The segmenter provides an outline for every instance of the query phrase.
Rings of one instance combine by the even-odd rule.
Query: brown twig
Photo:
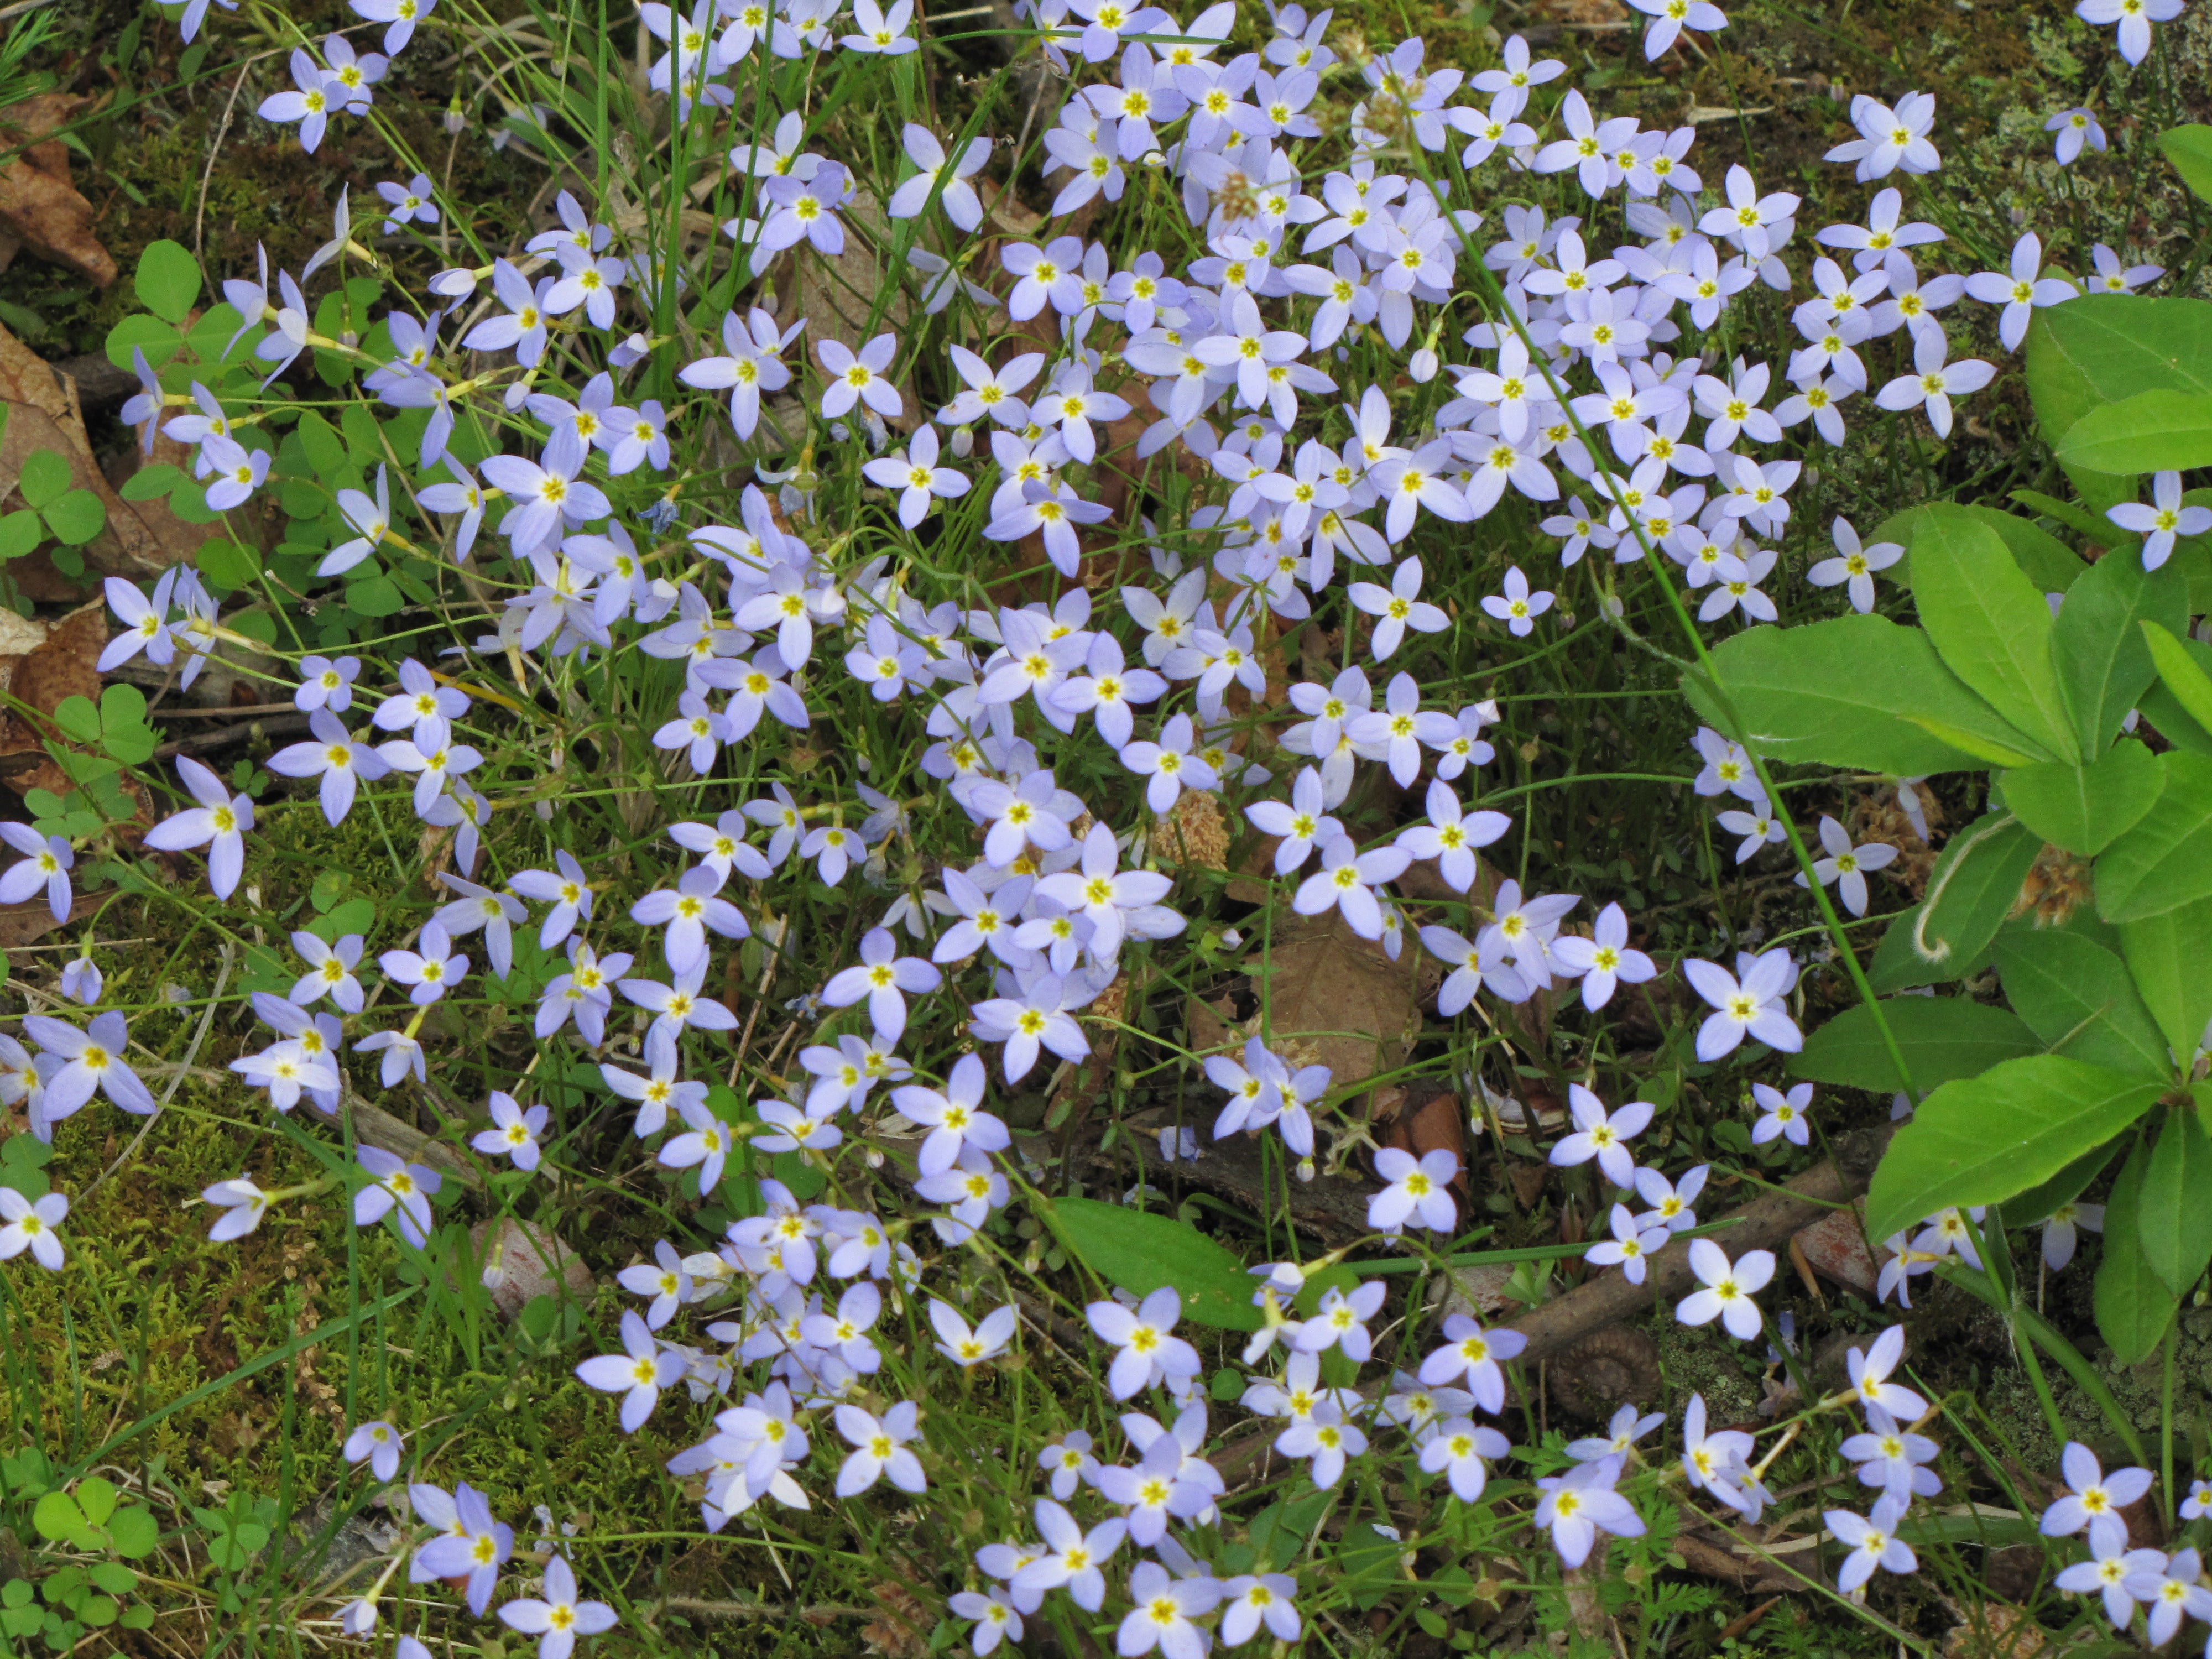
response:
[[[1733,1223],[1717,1240],[1732,1258],[1747,1250],[1778,1245],[1828,1212],[1863,1193],[1896,1125],[1884,1124],[1838,1140],[1833,1161],[1823,1163],[1778,1189],[1769,1191],[1723,1218]],[[1607,1273],[1540,1307],[1508,1326],[1528,1340],[1520,1358],[1529,1364],[1553,1354],[1594,1331],[1626,1320],[1651,1305],[1686,1291],[1693,1282],[1686,1243],[1677,1242],[1650,1256],[1647,1283],[1638,1286],[1615,1273]]]

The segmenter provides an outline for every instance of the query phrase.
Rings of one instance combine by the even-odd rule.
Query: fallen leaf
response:
[[[116,264],[94,233],[93,205],[71,184],[69,152],[64,142],[46,137],[93,101],[87,98],[50,92],[0,109],[0,137],[11,146],[38,139],[0,168],[0,222],[18,241],[46,258],[78,272],[104,289],[118,275]]]
[[[1321,918],[1291,917],[1277,924],[1265,971],[1254,975],[1254,993],[1263,999],[1273,1048],[1294,1066],[1319,1063],[1329,1067],[1337,1090],[1395,1068],[1403,1061],[1412,1039],[1420,1030],[1419,952],[1408,951],[1394,963],[1377,944],[1359,938],[1334,910]]]
[[[1814,1271],[1838,1285],[1870,1298],[1876,1293],[1879,1271],[1863,1237],[1863,1200],[1850,1207],[1833,1211],[1796,1234],[1794,1241]]]
[[[16,949],[31,944],[57,928],[92,915],[102,907],[108,896],[101,893],[75,893],[66,921],[57,921],[44,895],[17,904],[0,904],[0,951]]]
[[[102,687],[96,661],[109,636],[104,601],[94,601],[53,624],[42,642],[15,662],[9,688],[14,700],[50,717],[66,698],[80,696],[97,703]],[[44,749],[44,741],[58,734],[48,721],[33,720],[11,706],[0,726],[0,781],[20,795],[39,788],[65,795],[74,786]]]
[[[194,553],[215,532],[208,526],[186,526],[169,514],[163,501],[158,525],[121,497],[94,458],[73,385],[4,327],[0,327],[0,399],[9,406],[4,437],[0,437],[0,501],[15,492],[26,459],[38,450],[53,450],[69,461],[72,483],[100,497],[107,520],[101,532],[79,550],[90,572],[140,580],[153,577]],[[9,574],[33,599],[64,602],[82,598],[87,584],[60,574],[43,550],[9,562]]]

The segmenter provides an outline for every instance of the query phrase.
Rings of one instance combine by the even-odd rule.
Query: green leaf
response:
[[[2140,1242],[2141,1192],[2149,1157],[2148,1143],[2139,1138],[2106,1201],[2103,1255],[2094,1286],[2094,1306],[2099,1331],[2112,1352],[2113,1360],[2124,1366],[2139,1363],[2157,1351],[2174,1316],[2178,1300],[2152,1267]]]
[[[1196,1229],[1165,1216],[1092,1200],[1064,1197],[1041,1205],[1042,1216],[1070,1251],[1103,1279],[1139,1296],[1170,1285],[1181,1294],[1183,1316],[1199,1324],[1244,1332],[1259,1328],[1262,1318],[1249,1299],[1255,1284],[1237,1256]]]
[[[2158,757],[2165,781],[2160,795],[2146,815],[2096,860],[2095,882],[2098,914],[2107,921],[2123,922],[2159,915],[2212,895],[2212,759],[2174,750]]]
[[[2207,663],[2212,663],[2212,647],[2179,636],[2179,631],[2147,619],[2140,626],[2158,675],[2164,686],[2198,726],[2212,732],[2212,672],[2207,672]]]
[[[72,489],[41,509],[42,518],[57,539],[71,547],[82,546],[94,540],[107,525],[104,504],[97,495],[84,489]]]
[[[118,1491],[112,1483],[99,1476],[88,1476],[79,1483],[75,1493],[77,1504],[88,1521],[95,1527],[103,1526],[115,1510],[118,1499]]]
[[[2148,622],[2185,633],[2191,608],[2186,576],[2171,563],[2148,573],[2134,556],[2115,554],[2090,567],[2071,589],[2053,624],[2051,650],[2082,756],[2100,755],[2156,675],[2156,666],[2141,624]]]
[[[112,1562],[102,1561],[91,1565],[88,1569],[88,1577],[95,1587],[111,1595],[127,1595],[136,1589],[138,1577],[129,1569]]]
[[[380,618],[394,615],[404,606],[404,597],[388,574],[374,574],[358,580],[350,581],[344,591],[345,604],[361,617]]]
[[[186,480],[186,476],[181,469],[167,463],[156,463],[141,466],[125,481],[118,493],[126,501],[137,502],[165,498],[176,488]]]
[[[33,451],[22,463],[18,488],[24,501],[33,508],[43,508],[72,488],[74,478],[70,461],[58,451],[43,448]]]
[[[2043,1182],[2140,1118],[2159,1097],[2160,1085],[2057,1055],[2038,1055],[2004,1062],[1976,1078],[1952,1081],[1934,1091],[1893,1139],[1870,1188],[1867,1223],[1869,1237],[1884,1239],[1949,1206],[1997,1204]]]
[[[86,1528],[85,1518],[76,1499],[64,1492],[49,1492],[40,1499],[33,1510],[33,1525],[41,1536],[53,1541],[70,1541],[85,1534]]]
[[[319,413],[310,410],[301,415],[295,430],[317,477],[329,484],[349,465],[346,444],[336,428]]]
[[[2122,741],[2090,767],[2052,762],[2005,772],[2002,778],[2004,804],[2029,829],[2048,843],[2082,856],[2094,856],[2142,818],[2159,796],[2164,779],[2154,757],[2142,743],[2131,738]]]
[[[2073,1202],[2104,1172],[2121,1149],[2121,1142],[2116,1140],[2098,1148],[2066,1166],[2058,1174],[2003,1204],[2001,1218],[2008,1228],[2024,1227],[2045,1221],[2064,1205]]]
[[[138,765],[150,759],[160,744],[160,735],[148,725],[146,699],[136,687],[119,682],[110,685],[103,691],[100,708],[101,746],[111,757],[127,765]]]
[[[1943,510],[1953,514],[1962,514],[1987,526],[1999,535],[2032,583],[2042,592],[2065,592],[2089,566],[2074,551],[2030,520],[1990,507],[1946,503]],[[1887,541],[1910,547],[1930,511],[1925,504],[1905,509],[1883,522],[1867,539],[1869,544]],[[1911,584],[1910,556],[1894,568],[1899,583],[1909,589]]]
[[[1915,600],[1923,624],[1944,663],[1956,676],[2045,751],[2043,758],[2080,758],[2051,651],[2053,621],[2047,602],[2021,570],[1999,537],[1978,520],[1933,506],[1913,548]],[[1924,709],[1923,717],[1947,718],[1941,710]]]
[[[2040,1053],[2045,1046],[2017,1014],[1964,998],[1906,996],[1885,1000],[1879,1004],[1920,1091],[1979,1073],[2005,1060]],[[1873,1009],[1863,1004],[1844,1011],[1811,1033],[1802,1050],[1790,1059],[1790,1070],[1797,1077],[1885,1094],[1905,1087],[1875,1021]]]
[[[2113,538],[2129,535],[2109,520],[2076,504],[2031,489],[2021,489],[2010,491],[2010,499],[2057,520],[2100,546],[2114,545]]]
[[[2016,1012],[2053,1053],[2140,1077],[2166,1079],[2172,1069],[2161,1034],[2139,995],[2122,958],[2093,939],[2071,929],[2025,928],[2005,931],[1996,941],[1995,957],[2004,989]]]
[[[2212,898],[2118,926],[2123,954],[2137,991],[2173,1053],[2185,1058],[2193,1054],[2212,1018],[2212,974],[2206,968],[2212,957]]]
[[[2188,125],[2169,129],[2159,136],[2160,147],[2191,191],[2200,198],[2212,203],[2212,126]]]
[[[2031,322],[2025,363],[2030,395],[2044,437],[2052,442],[2069,433],[2092,409],[2154,390],[2212,393],[2212,303],[2188,299],[2095,294],[2063,305],[2039,310]],[[2135,495],[2133,478],[2070,464],[2066,469],[2077,490],[2098,515]]]
[[[75,741],[88,745],[97,744],[102,733],[99,708],[88,699],[77,695],[64,699],[54,710],[54,723],[63,733]]]
[[[2038,754],[2027,746],[2025,738],[2019,746],[1988,738],[1936,719],[1923,716],[1908,716],[1910,721],[1939,740],[1965,752],[1989,766],[2008,769],[2040,763]]]
[[[158,316],[172,325],[180,325],[200,298],[203,280],[200,267],[190,251],[174,241],[164,240],[150,243],[142,255],[133,280],[139,301]]]
[[[220,538],[205,543],[198,549],[195,562],[197,568],[208,580],[222,587],[234,590],[248,586],[256,581],[263,570],[259,553],[251,546]]]
[[[1743,715],[1754,750],[1784,763],[1820,762],[1903,777],[1980,768],[1983,757],[1915,724],[1916,717],[1935,717],[1957,732],[2021,750],[2033,744],[1946,669],[1924,633],[1880,617],[1853,615],[1798,628],[1754,627],[1731,636],[1711,653],[1719,683]],[[1692,680],[1685,688],[1699,715],[1720,728],[1727,724],[1706,693]]]
[[[1933,868],[1923,904],[1892,926],[1877,951],[1869,972],[1875,990],[1884,994],[1960,977],[1975,969],[2009,913],[2044,842],[2008,812],[1989,814],[1950,840]]]
[[[13,559],[30,554],[46,538],[45,526],[36,513],[27,509],[18,509],[0,517],[0,559]]]
[[[2178,1297],[2189,1294],[2212,1261],[2212,1205],[2206,1202],[2207,1193],[2212,1193],[2212,1144],[2195,1109],[2169,1110],[2142,1174],[2137,1234],[2144,1258],[2166,1287]]]
[[[175,327],[152,316],[135,314],[125,318],[106,335],[103,348],[111,364],[126,373],[135,373],[133,349],[142,351],[150,368],[158,373],[178,355],[183,339]]]
[[[2098,472],[2119,475],[2196,469],[2212,463],[2212,394],[2158,388],[2090,410],[2057,441],[2054,451],[2062,463]]]

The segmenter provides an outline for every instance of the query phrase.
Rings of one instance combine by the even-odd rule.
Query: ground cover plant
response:
[[[328,13],[191,0],[80,40],[46,13],[2,51],[46,216],[0,204],[33,260],[0,275],[13,508],[0,521],[13,648],[0,755],[9,1016],[0,1026],[0,1653],[852,1653],[2034,1652],[2205,1642],[2212,989],[2212,307],[2203,289],[2212,27],[2180,0],[1801,9],[1767,0],[1470,8],[1441,18],[1060,0],[918,13],[910,0],[562,8],[362,0]],[[70,168],[125,189],[141,228],[118,263]],[[143,179],[118,171],[123,115],[145,108]]]

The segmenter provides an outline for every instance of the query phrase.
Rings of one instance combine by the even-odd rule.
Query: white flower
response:
[[[1813,1092],[1813,1085],[1807,1083],[1794,1086],[1785,1094],[1765,1084],[1753,1084],[1753,1093],[1763,1112],[1753,1126],[1751,1137],[1753,1145],[1761,1145],[1783,1136],[1799,1147],[1808,1145],[1808,1128],[1806,1114]]]
[[[1848,833],[1834,817],[1823,814],[1818,830],[1826,857],[1815,861],[1812,872],[1823,886],[1836,883],[1845,908],[1854,916],[1864,916],[1869,901],[1865,873],[1884,868],[1898,856],[1896,847],[1881,842],[1854,845]],[[1802,872],[1795,879],[1800,888],[1808,885]]]
[[[1952,428],[1952,397],[1975,392],[1987,386],[1996,373],[1991,364],[1974,358],[1946,364],[1948,343],[1941,330],[1930,328],[1917,331],[1915,343],[1916,373],[1891,380],[1875,396],[1877,404],[1887,410],[1901,411],[1924,405],[1931,425],[1939,437],[1948,437]]]
[[[70,1200],[59,1193],[49,1193],[32,1201],[13,1188],[0,1187],[0,1260],[11,1259],[27,1249],[42,1267],[59,1273],[64,1263],[64,1252],[57,1231],[69,1212]]]
[[[1735,1049],[1747,1035],[1782,1052],[1797,1052],[1802,1046],[1802,1036],[1781,1001],[1796,975],[1786,949],[1778,948],[1761,954],[1741,981],[1715,963],[1700,959],[1687,959],[1681,965],[1694,990],[1715,1010],[1700,1028],[1696,1051],[1700,1060],[1712,1061]]]
[[[2081,291],[2069,281],[2040,276],[2041,245],[2039,237],[2030,232],[2017,240],[2008,273],[1984,271],[1966,278],[1966,292],[1977,301],[2004,307],[2000,319],[2000,340],[2008,351],[2020,349],[2033,310],[2078,298]]]
[[[1197,1350],[1171,1333],[1182,1313],[1181,1295],[1170,1285],[1152,1291],[1133,1311],[1113,1301],[1088,1304],[1086,1314],[1092,1330],[1100,1339],[1118,1349],[1106,1379],[1114,1399],[1125,1400],[1152,1386],[1165,1382],[1173,1392],[1182,1393],[1202,1369]]]
[[[1865,1352],[1855,1346],[1847,1354],[1847,1370],[1853,1392],[1864,1407],[1881,1408],[1893,1417],[1911,1423],[1926,1413],[1929,1403],[1914,1391],[1886,1380],[1903,1357],[1904,1327],[1894,1325],[1887,1328]]]
[[[1678,1304],[1677,1317],[1682,1323],[1697,1327],[1719,1317],[1731,1334],[1746,1341],[1756,1336],[1763,1326],[1760,1310],[1752,1297],[1771,1281],[1776,1263],[1772,1253],[1765,1250],[1749,1251],[1734,1264],[1713,1240],[1701,1238],[1690,1241],[1688,1260],[1692,1272],[1704,1286]]]
[[[2130,64],[2140,64],[2149,52],[2152,39],[2151,22],[2170,21],[2181,15],[2185,0],[2081,0],[2075,9],[2075,16],[2094,26],[2118,23],[2117,44],[2121,55]]]
[[[1901,167],[1908,175],[1935,172],[1941,165],[1939,154],[1926,136],[1933,126],[1935,102],[1933,94],[1913,91],[1899,100],[1893,109],[1863,94],[1853,97],[1850,117],[1863,137],[1828,150],[1824,158],[1832,162],[1857,162],[1856,178],[1861,183],[1883,177]]]
[[[544,1568],[543,1598],[521,1598],[504,1603],[497,1611],[501,1620],[520,1633],[539,1635],[538,1659],[568,1659],[577,1636],[599,1634],[615,1626],[618,1618],[609,1604],[596,1601],[578,1601],[578,1589],[572,1568],[564,1557],[556,1554]]]
[[[1502,594],[1485,596],[1481,602],[1485,611],[1493,617],[1506,623],[1510,632],[1516,636],[1526,636],[1533,631],[1534,619],[1547,611],[1553,603],[1554,594],[1548,591],[1531,592],[1527,579],[1516,564],[1509,568],[1503,582]]]
[[[1838,1571],[1838,1586],[1847,1594],[1861,1589],[1878,1566],[1896,1575],[1916,1571],[1918,1563],[1911,1548],[1894,1535],[1906,1505],[1893,1492],[1878,1500],[1869,1517],[1847,1510],[1827,1510],[1823,1516],[1831,1533],[1852,1550]]]
[[[1644,44],[1648,61],[1655,61],[1672,47],[1683,28],[1714,33],[1729,26],[1727,15],[1708,0],[1629,0],[1633,8],[1654,19],[1647,27]]]
[[[1818,586],[1847,586],[1847,593],[1855,610],[1863,615],[1872,611],[1875,597],[1874,573],[1888,568],[1905,555],[1902,545],[1886,542],[1863,548],[1856,530],[1848,520],[1838,516],[1831,531],[1838,556],[1816,562],[1805,573],[1808,582]]]
[[[837,1497],[850,1498],[873,1486],[879,1478],[886,1478],[902,1491],[917,1493],[927,1489],[927,1478],[919,1460],[907,1446],[918,1435],[918,1407],[913,1401],[902,1401],[878,1418],[851,1404],[840,1404],[834,1413],[838,1431],[854,1449],[842,1466],[835,1486]]]
[[[1627,1500],[1613,1489],[1622,1468],[1619,1457],[1612,1456],[1578,1465],[1563,1476],[1541,1479],[1536,1483],[1543,1493],[1533,1517],[1536,1525],[1552,1531],[1553,1545],[1565,1567],[1577,1568],[1587,1559],[1599,1530],[1621,1537],[1642,1536],[1647,1527]]]
[[[1384,1148],[1376,1155],[1376,1170],[1390,1184],[1370,1200],[1368,1225],[1377,1231],[1395,1235],[1407,1221],[1417,1218],[1422,1226],[1438,1233],[1449,1233],[1456,1223],[1456,1206],[1449,1189],[1461,1168],[1459,1158],[1448,1150],[1431,1151],[1417,1161],[1410,1153],[1396,1148]]]
[[[1626,1188],[1633,1184],[1637,1170],[1626,1143],[1649,1125],[1656,1109],[1647,1102],[1632,1102],[1609,1115],[1599,1097],[1579,1084],[1570,1084],[1570,1110],[1576,1129],[1554,1145],[1547,1160],[1555,1166],[1573,1166],[1595,1158],[1607,1178],[1616,1187]]]
[[[2142,554],[2144,569],[2157,570],[2172,555],[2178,538],[2203,536],[2212,530],[2212,507],[2184,506],[2180,472],[2169,471],[2155,473],[2153,486],[2154,505],[2129,501],[2109,510],[2107,516],[2118,526],[2145,537]]]
[[[2149,1470],[2131,1467],[2105,1474],[2095,1455],[2079,1443],[2069,1442],[2063,1452],[2061,1471],[2069,1491],[2046,1508],[2039,1528],[2045,1536],[2066,1536],[2087,1529],[2093,1551],[2099,1554],[2117,1553],[2126,1540],[2127,1526],[2119,1511],[2143,1497],[2153,1483]]]
[[[957,1310],[941,1299],[933,1299],[930,1308],[931,1321],[939,1340],[936,1345],[939,1352],[963,1369],[978,1364],[1001,1353],[1016,1329],[1018,1316],[1013,1306],[1002,1307],[988,1314],[972,1329]]]
[[[1612,1207],[1610,1221],[1613,1237],[1590,1245],[1584,1258],[1595,1267],[1620,1266],[1625,1278],[1632,1284],[1644,1284],[1647,1273],[1646,1259],[1650,1253],[1662,1247],[1672,1236],[1667,1228],[1645,1229],[1627,1206],[1616,1202]]]

